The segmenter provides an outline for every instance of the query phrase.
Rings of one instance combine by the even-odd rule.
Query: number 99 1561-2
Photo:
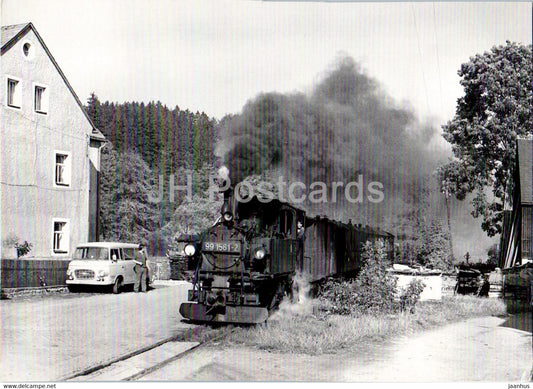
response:
[[[205,251],[220,252],[239,252],[240,250],[240,245],[241,244],[232,242],[228,243],[210,242],[204,242],[203,245],[203,250]]]

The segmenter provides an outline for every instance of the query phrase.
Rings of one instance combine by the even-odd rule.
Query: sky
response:
[[[457,99],[462,92],[457,71],[470,57],[508,40],[530,44],[532,34],[531,3],[482,3],[478,2],[396,3],[253,1],[198,0],[192,1],[148,0],[2,0],[2,26],[32,21],[82,101],[93,91],[103,101],[160,101],[169,106],[203,112],[220,120],[225,114],[239,113],[246,102],[261,92],[308,91],[333,64],[338,55],[346,54],[355,59],[369,76],[376,78],[384,90],[399,104],[411,106],[420,118],[440,126],[453,116]]]
[[[227,114],[239,114],[246,102],[263,92],[308,92],[332,69],[340,56],[351,56],[367,75],[377,80],[383,90],[397,104],[413,111],[420,121],[439,128],[454,116],[457,99],[463,94],[457,70],[471,57],[485,52],[507,40],[527,44],[532,42],[532,4],[525,2],[413,2],[314,2],[197,0],[191,1],[163,0],[1,0],[1,25],[32,22],[83,103],[93,91],[103,101],[121,102],[132,101],[143,102],[160,101],[169,107],[200,111],[219,120]],[[452,215],[457,244],[456,255],[468,250],[468,241],[483,240],[483,252],[491,241],[478,229],[471,231],[469,215]],[[449,152],[450,148],[441,137],[435,149]]]

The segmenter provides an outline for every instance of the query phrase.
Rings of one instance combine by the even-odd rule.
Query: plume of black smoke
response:
[[[363,191],[371,181],[383,183],[384,200],[378,204],[369,203],[364,194],[362,203],[347,202],[342,188],[338,189],[336,200],[317,204],[306,202],[304,207],[308,212],[326,215],[337,219],[382,226],[410,207],[416,207],[439,160],[427,150],[428,140],[438,133],[435,129],[420,124],[411,110],[396,105],[381,89],[377,81],[364,74],[356,62],[351,58],[343,56],[338,58],[333,67],[308,94],[298,93],[287,94],[265,93],[258,96],[245,105],[241,114],[224,118],[221,128],[222,141],[217,152],[229,170],[232,183],[240,182],[248,176],[256,174],[266,175],[275,181],[281,177],[288,182],[301,181],[309,188],[313,182],[322,181],[330,187],[332,182],[353,182],[362,174],[364,182]]]

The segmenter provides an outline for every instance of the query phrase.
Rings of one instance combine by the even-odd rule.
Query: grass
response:
[[[506,305],[502,300],[467,296],[454,296],[438,302],[419,302],[414,313],[402,312],[395,314],[348,316],[317,314],[312,312],[320,312],[319,307],[310,307],[316,301],[309,301],[306,308],[301,308],[285,305],[265,324],[247,328],[239,328],[224,340],[229,344],[239,344],[267,350],[294,353],[301,353],[313,355],[338,352],[344,348],[350,348],[366,342],[386,339],[470,318],[482,316],[506,316]]]

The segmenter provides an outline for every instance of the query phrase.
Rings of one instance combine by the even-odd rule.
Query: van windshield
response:
[[[109,260],[108,250],[107,248],[93,247],[80,247],[76,249],[73,259],[97,260]]]

